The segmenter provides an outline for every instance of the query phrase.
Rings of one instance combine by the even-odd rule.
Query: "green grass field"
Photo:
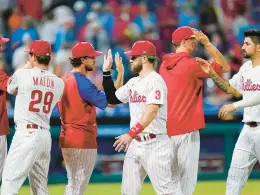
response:
[[[225,181],[215,181],[211,182],[199,182],[196,187],[196,189],[194,195],[224,195],[225,189]],[[120,184],[100,183],[98,184],[90,184],[87,189],[84,195],[120,195]],[[250,180],[246,185],[243,190],[243,191],[242,195],[259,195],[260,193],[260,188],[259,186],[260,180]],[[64,185],[50,185],[49,188],[50,195],[62,195],[64,192]],[[142,191],[140,195],[156,195],[150,183],[145,183],[143,186]],[[29,187],[25,186],[20,190],[19,195],[28,195],[30,194]]]

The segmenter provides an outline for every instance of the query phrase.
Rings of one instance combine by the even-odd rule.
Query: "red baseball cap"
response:
[[[52,52],[51,45],[46,41],[40,40],[37,40],[33,41],[30,47],[30,49],[25,51],[25,52],[29,52],[37,55],[46,56],[50,56]]]
[[[144,55],[151,56],[157,56],[156,48],[151,42],[147,41],[137,41],[137,43],[136,41],[132,47],[132,49],[124,53],[127,54],[125,55],[132,56]]]
[[[7,38],[0,37],[0,44],[4,44],[10,40]]]
[[[191,28],[187,26],[182,26],[184,27],[181,27],[175,30],[172,34],[172,42],[174,43],[178,43],[182,41],[183,40],[188,39],[194,37],[195,37],[194,32],[193,34],[192,28]]]
[[[97,52],[94,48],[90,43],[86,42],[79,42],[81,43],[77,43],[74,47],[73,45],[72,52],[72,58],[78,58],[87,56],[88,57],[95,57],[99,56],[103,54],[103,52],[98,51]]]

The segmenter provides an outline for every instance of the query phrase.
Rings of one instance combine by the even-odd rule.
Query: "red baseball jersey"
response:
[[[6,98],[7,84],[9,77],[3,70],[0,70],[0,114],[0,136],[3,135],[9,134],[10,130],[9,129],[9,124],[7,111],[6,104]]]
[[[204,73],[200,66],[197,63],[195,58],[190,57],[188,53],[183,52],[179,53],[173,53],[165,55],[163,59],[163,62],[160,68],[160,74],[163,78],[168,88],[168,101],[167,124],[167,132],[169,136],[184,134],[200,129],[205,128],[204,112],[203,107],[203,93],[202,95],[203,87],[203,79],[209,77],[208,75]],[[213,68],[217,73],[221,73],[222,66],[215,62],[211,63]]]
[[[99,90],[85,76],[78,72],[73,73],[71,72],[62,77],[65,83],[65,87],[63,96],[61,100],[58,104],[59,109],[62,123],[62,127],[60,135],[59,144],[61,148],[97,148],[96,138],[97,136],[96,111],[96,107],[99,107],[101,109],[105,109],[107,105],[107,102],[105,94],[103,91]]]

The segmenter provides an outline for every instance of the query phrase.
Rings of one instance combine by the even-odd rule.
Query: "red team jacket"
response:
[[[208,75],[203,72],[201,68],[197,63],[195,58],[190,57],[188,53],[183,52],[179,53],[174,53],[168,54],[163,57],[163,61],[160,67],[160,74],[163,78],[166,83],[168,90],[168,99],[167,128],[167,132],[169,136],[184,134],[200,129],[205,128],[204,112],[203,107],[203,79],[209,77]],[[213,69],[218,73],[220,73],[222,68],[218,63],[213,62],[212,65]]]
[[[0,70],[0,136],[3,135],[9,134],[10,132],[9,128],[9,124],[7,112],[6,103],[6,98],[7,84],[9,77],[3,70]]]
[[[106,96],[103,92],[99,90],[84,76],[80,72],[73,73],[71,72],[63,77],[65,84],[64,93],[62,98],[58,105],[62,123],[62,127],[59,140],[59,144],[61,148],[87,148],[92,149],[97,148],[96,138],[97,136],[96,111],[96,107],[99,107],[101,109],[105,109],[107,104]]]

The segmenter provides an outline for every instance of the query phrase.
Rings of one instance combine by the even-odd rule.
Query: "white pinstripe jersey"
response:
[[[64,81],[53,74],[47,71],[36,68],[31,69],[20,69],[15,72],[13,76],[9,79],[7,89],[8,93],[13,94],[18,88],[18,93],[16,97],[14,115],[14,120],[16,124],[21,123],[29,123],[36,124],[46,129],[50,129],[50,117],[53,109],[56,104],[60,99],[63,93],[64,85]]]
[[[255,94],[260,93],[260,66],[252,67],[252,62],[253,61],[249,60],[242,65],[238,73],[237,74],[233,76],[231,80],[229,80],[230,85],[236,89],[243,95],[243,99],[247,99],[251,97],[257,95]],[[244,108],[244,115],[243,122],[247,122],[254,121],[260,122],[260,105],[255,105],[257,106],[248,107]]]
[[[167,87],[164,81],[160,75],[154,71],[142,79],[138,76],[131,79],[123,86],[116,91],[116,95],[119,100],[124,103],[128,103],[129,101],[130,113],[131,120],[130,127],[134,126],[138,122],[139,122],[146,108],[146,105],[153,104],[159,104],[160,106],[159,110],[155,118],[148,126],[148,127],[143,130],[142,133],[166,134],[166,129],[167,107]]]

